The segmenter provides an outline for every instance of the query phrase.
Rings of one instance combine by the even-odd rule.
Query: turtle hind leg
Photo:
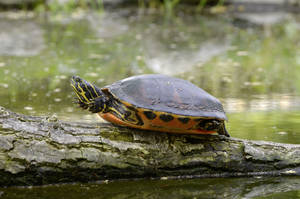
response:
[[[221,135],[225,135],[226,137],[230,137],[230,136],[227,130],[226,130],[224,122],[223,123],[220,127],[218,131],[218,134]]]

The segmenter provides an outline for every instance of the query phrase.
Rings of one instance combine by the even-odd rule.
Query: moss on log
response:
[[[163,177],[167,176],[171,178],[251,176],[262,175],[269,176],[292,175],[300,175],[300,145],[281,144],[270,142],[244,140],[215,135],[206,136],[200,135],[180,135],[137,130],[119,127],[106,123],[85,124],[81,123],[62,122],[53,117],[46,117],[28,116],[15,113],[0,107],[0,186],[21,185],[36,185],[66,182],[84,182],[110,179],[131,178]]]

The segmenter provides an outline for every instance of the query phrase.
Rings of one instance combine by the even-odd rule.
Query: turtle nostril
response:
[[[81,78],[78,76],[73,76],[72,79],[76,82],[80,83],[81,82]]]

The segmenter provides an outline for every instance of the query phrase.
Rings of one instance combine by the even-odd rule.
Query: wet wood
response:
[[[98,123],[92,124],[63,122],[54,117],[42,117],[30,116],[14,113],[1,107],[0,112],[0,186],[21,185],[36,185],[65,182],[81,182],[116,179],[147,178],[185,178],[208,177],[255,176],[300,176],[300,145],[283,144],[270,142],[244,140],[215,135],[208,136],[196,135],[180,135],[146,131],[142,131],[125,128],[117,127],[107,123]]]

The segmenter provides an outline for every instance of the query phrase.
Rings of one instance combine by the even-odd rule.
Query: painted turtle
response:
[[[83,79],[77,76],[73,76],[71,80],[71,84],[77,96],[79,106],[92,112],[97,113],[104,119],[115,124],[125,126],[142,129],[178,133],[203,134],[216,133],[230,137],[225,128],[224,120],[227,120],[223,107],[219,100],[209,94],[200,88],[185,80],[157,74],[150,75],[145,75],[135,76],[124,79],[102,88],[99,88]]]

